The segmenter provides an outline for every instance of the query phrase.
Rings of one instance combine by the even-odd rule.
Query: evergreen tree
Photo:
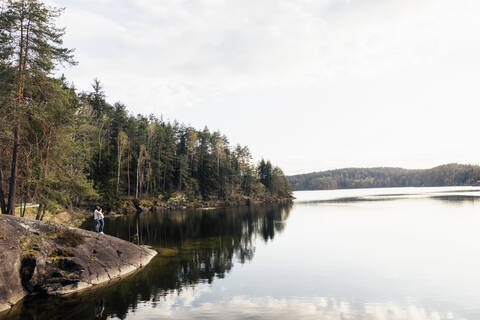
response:
[[[50,8],[38,0],[9,0],[1,2],[0,21],[0,55],[2,70],[9,75],[2,75],[2,79],[9,79],[7,97],[2,103],[12,112],[9,120],[13,122],[13,135],[10,171],[10,178],[8,196],[8,202],[5,206],[1,205],[3,213],[14,214],[16,200],[20,134],[22,130],[22,119],[25,115],[27,105],[33,101],[32,90],[45,84],[50,73],[57,63],[65,63],[74,64],[72,50],[63,47],[63,40],[64,30],[56,27],[54,21],[62,13],[60,9]]]
[[[72,50],[64,48],[61,40],[65,30],[55,27],[55,19],[61,14],[61,10],[48,7],[38,0],[0,0],[0,135],[0,148],[4,151],[0,160],[0,212],[13,214],[18,197],[23,203],[34,202],[39,204],[37,218],[42,219],[46,212],[55,212],[61,208],[77,206],[86,200],[100,198],[106,209],[118,207],[123,197],[167,199],[173,196],[185,197],[191,200],[233,200],[248,197],[290,197],[290,191],[282,172],[263,160],[257,169],[252,163],[250,150],[239,145],[231,147],[227,138],[219,132],[210,132],[207,127],[202,130],[150,116],[128,114],[126,106],[120,103],[109,104],[101,82],[97,78],[93,82],[91,92],[78,93],[63,77],[56,79],[50,74],[58,63],[74,64]]]

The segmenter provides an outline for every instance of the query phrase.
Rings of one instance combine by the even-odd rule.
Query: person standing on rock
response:
[[[104,216],[102,210],[102,209],[98,204],[94,212],[95,228],[95,230],[98,232],[102,234],[105,234],[103,233],[104,225]]]

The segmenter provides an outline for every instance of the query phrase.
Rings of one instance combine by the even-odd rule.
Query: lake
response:
[[[161,252],[147,267],[129,277],[71,297],[27,298],[2,319],[133,319],[296,319],[432,319],[480,319],[480,187],[446,187],[442,188],[395,188],[296,192],[295,204],[222,209],[177,211],[107,219],[105,232],[139,244],[149,244]]]

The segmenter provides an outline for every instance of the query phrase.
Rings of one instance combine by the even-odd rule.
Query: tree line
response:
[[[428,169],[419,169],[411,170],[407,169],[382,167],[378,168],[348,168],[297,175],[287,177],[294,190],[313,190],[336,189],[371,188],[398,187],[422,187],[445,186],[457,186],[474,185],[480,183],[480,166],[475,165],[447,164]]]
[[[0,147],[2,151],[0,161],[0,209],[3,214],[13,214],[16,206],[21,203],[24,214],[27,202],[39,203],[37,218],[41,219],[46,211],[54,211],[61,207],[79,206],[87,200],[100,200],[110,207],[115,207],[122,197],[167,199],[177,192],[192,200],[227,199],[252,196],[281,198],[290,197],[291,189],[281,169],[263,160],[257,166],[253,164],[250,150],[244,146],[231,146],[227,138],[218,131],[211,132],[207,127],[199,130],[176,121],[166,121],[155,116],[131,115],[123,103],[108,103],[100,80],[94,80],[91,91],[79,92],[63,77],[54,77],[53,72],[58,65],[76,65],[72,50],[64,47],[62,39],[66,30],[56,27],[55,22],[63,10],[49,7],[39,0],[0,0]]]

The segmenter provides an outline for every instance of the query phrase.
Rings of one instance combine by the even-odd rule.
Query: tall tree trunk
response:
[[[43,221],[44,217],[46,213],[46,208],[47,207],[43,206],[42,213],[39,219],[41,221]]]
[[[51,140],[52,130],[50,127],[49,132],[48,138],[47,140],[47,144],[45,150],[44,169],[44,174],[43,172],[44,178],[44,179],[47,177],[49,168],[48,169],[49,163],[49,153]]]
[[[11,175],[9,185],[9,190],[8,201],[7,214],[14,215],[15,211],[16,193],[17,167],[18,145],[18,122],[14,129],[14,140],[12,158],[11,171]]]
[[[179,176],[178,187],[178,191],[181,192],[182,182],[182,165],[180,161],[179,170]]]
[[[130,163],[131,159],[130,152],[130,147],[129,147],[127,159],[127,176],[128,192],[128,196],[132,195],[131,194],[130,174]]]
[[[161,184],[162,177],[161,170],[161,144],[159,144],[158,149],[158,166],[159,170],[158,181],[157,192],[159,192],[161,187],[160,188]]]
[[[5,201],[5,196],[3,190],[3,171],[4,170],[0,169],[0,206],[1,214],[7,214],[7,207]]]
[[[140,155],[139,158],[137,165],[136,176],[136,187],[135,198],[138,199],[139,191],[139,179],[140,173],[139,175],[140,167]]]
[[[40,220],[43,206],[40,202],[38,209],[37,208],[37,212],[35,220]]]
[[[19,216],[23,217],[25,216],[27,205],[27,199],[26,192],[24,193],[23,202],[22,200],[23,204],[23,208],[21,210],[21,215]]]
[[[98,136],[99,151],[98,166],[96,167],[100,168],[100,166],[102,158],[102,149],[103,143],[102,138],[103,140],[102,133],[103,127],[105,123],[102,120],[102,124],[99,131]]]
[[[20,22],[20,36],[19,41],[18,64],[18,73],[17,96],[17,102],[14,113],[14,119],[15,123],[14,132],[14,136],[11,167],[11,174],[9,184],[9,192],[8,199],[7,214],[15,215],[16,193],[17,173],[19,137],[19,112],[23,102],[25,76],[24,71],[24,66],[26,66],[26,56],[23,55],[29,51],[25,49],[26,45],[24,37],[25,2],[22,2],[22,8]]]
[[[118,158],[117,175],[117,182],[116,191],[118,197],[119,191],[120,176],[121,164],[121,151],[119,150],[118,154]],[[120,146],[119,147],[120,149]]]
[[[166,174],[167,170],[166,163],[164,167],[163,182],[163,191],[165,194],[166,184]]]

